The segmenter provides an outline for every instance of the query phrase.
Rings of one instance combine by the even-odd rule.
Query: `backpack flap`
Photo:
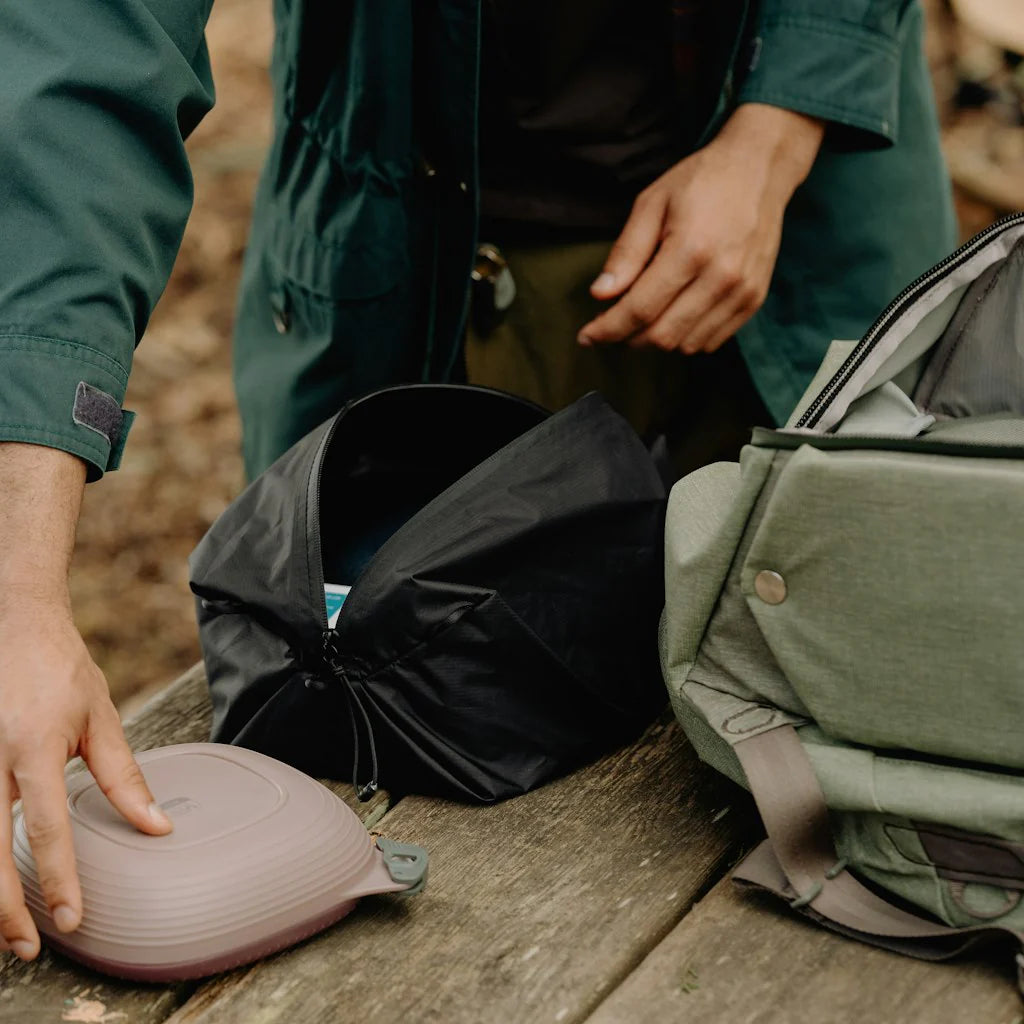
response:
[[[1024,643],[1016,600],[1024,567],[1024,460],[974,458],[874,450],[822,451],[806,444],[793,453],[780,453],[784,464],[744,561],[740,584],[750,610],[776,662],[813,717],[829,735],[849,742],[1024,769],[1019,727],[1024,718],[1024,689],[1019,685]]]

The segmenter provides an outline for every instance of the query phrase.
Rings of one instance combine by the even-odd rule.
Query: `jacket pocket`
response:
[[[408,236],[405,210],[401,198],[351,190],[337,176],[328,159],[320,153],[317,165],[308,168],[308,174],[290,174],[297,179],[288,190],[275,197],[265,244],[271,277],[302,290],[314,298],[331,301],[369,299],[389,293],[409,271]]]

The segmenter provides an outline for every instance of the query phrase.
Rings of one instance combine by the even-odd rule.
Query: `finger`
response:
[[[12,818],[9,810],[13,788],[11,778],[6,768],[0,768],[0,951],[12,951],[23,960],[30,960],[39,953],[39,938],[38,933],[24,902],[24,896],[20,879],[12,858]]]
[[[606,300],[619,295],[631,286],[653,255],[660,239],[667,203],[660,193],[649,195],[642,193],[635,201],[627,222],[611,250],[601,273],[591,286],[591,293],[595,298]]]
[[[713,352],[732,336],[754,315],[763,303],[763,295],[754,288],[744,285],[730,293],[727,300],[721,303],[695,326],[687,340],[686,352],[691,353],[700,351]]]
[[[22,795],[22,810],[25,827],[35,862],[40,888],[57,928],[62,932],[73,931],[81,921],[81,896],[77,874],[63,770],[67,752],[50,747],[36,751],[31,761],[15,766],[14,775]]]
[[[699,265],[687,256],[681,247],[665,241],[652,261],[622,299],[581,329],[581,336],[596,344],[622,341],[649,328],[667,308],[683,289],[692,284],[699,274]]]
[[[706,275],[702,275],[682,291],[657,319],[650,326],[634,335],[627,342],[632,347],[656,347],[667,351],[680,350],[689,354],[698,350],[693,344],[693,334],[707,318],[717,316],[721,319],[731,315],[732,307],[728,301],[728,295],[722,297],[720,288]]]
[[[123,730],[112,704],[107,711],[93,713],[80,751],[101,790],[116,809],[139,830],[150,834],[161,835],[170,832],[174,825],[157,805],[140,769],[124,737]]]
[[[745,311],[736,315],[716,330],[714,334],[705,341],[701,350],[709,354],[716,351],[732,338],[743,325],[748,322],[752,314]]]

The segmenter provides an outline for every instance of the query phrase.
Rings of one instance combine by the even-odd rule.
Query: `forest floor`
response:
[[[207,32],[217,87],[217,105],[188,142],[196,181],[196,204],[171,281],[137,353],[126,405],[138,413],[121,470],[87,489],[72,574],[72,600],[76,619],[124,714],[199,659],[192,598],[188,588],[187,555],[244,482],[238,445],[240,432],[231,383],[230,332],[253,190],[270,131],[270,92],[266,71],[272,34],[269,0],[217,0]],[[1024,129],[1016,123],[1001,85],[1010,73],[997,50],[974,39],[952,20],[942,0],[926,0],[929,22],[928,51],[950,159],[959,178],[969,181],[974,194],[958,190],[958,209],[963,237],[974,234],[1006,209],[1024,206],[1013,190],[1024,178],[993,165],[1015,161],[1024,150]],[[998,82],[973,109],[962,109],[964,69],[972,79]]]

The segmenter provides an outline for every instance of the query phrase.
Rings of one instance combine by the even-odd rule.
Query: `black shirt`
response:
[[[636,193],[684,156],[682,122],[672,68],[670,5],[663,0],[484,0],[480,108],[479,114],[482,217],[485,225],[530,224],[617,231],[623,224]]]

